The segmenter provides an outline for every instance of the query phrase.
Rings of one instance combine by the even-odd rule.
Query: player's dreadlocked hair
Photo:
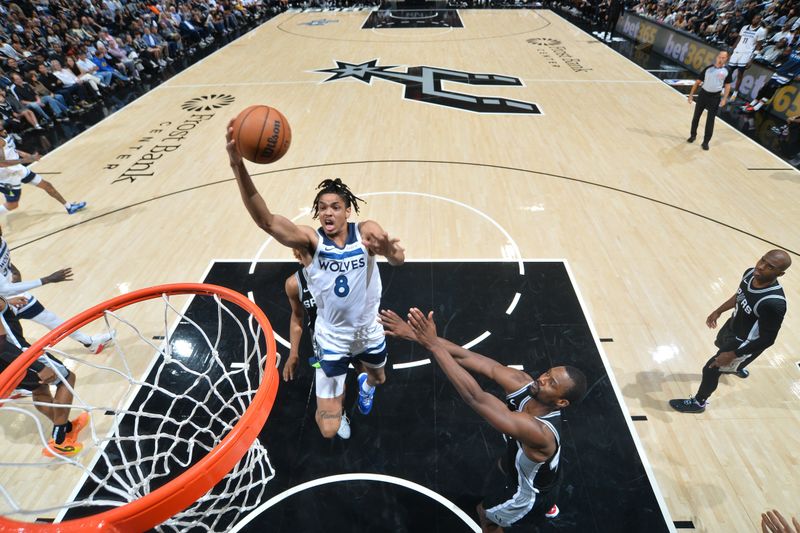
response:
[[[317,187],[319,191],[314,200],[312,208],[314,219],[318,218],[319,213],[318,206],[319,199],[322,195],[332,193],[337,195],[344,200],[347,209],[352,206],[357,214],[359,213],[359,201],[366,203],[364,200],[354,195],[347,185],[342,182],[340,178],[334,179],[327,179],[321,182]]]

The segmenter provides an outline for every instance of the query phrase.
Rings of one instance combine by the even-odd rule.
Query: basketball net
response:
[[[176,284],[143,289],[109,300],[74,317],[40,339],[0,375],[0,398],[15,398],[0,400],[0,425],[8,443],[0,458],[0,531],[74,530],[88,528],[123,531],[155,529],[162,531],[180,531],[196,528],[207,531],[224,531],[243,514],[257,507],[274,472],[266,450],[257,438],[273,404],[278,384],[275,343],[269,322],[257,306],[239,293],[220,287],[198,284]],[[36,409],[60,405],[11,394],[31,363],[44,352],[57,358],[78,377],[74,387],[63,381],[73,396],[70,419],[87,412],[89,421],[76,440],[84,447],[77,455],[45,457],[42,450],[50,449],[52,423]],[[114,336],[115,341],[99,355],[89,355],[66,336],[88,324],[87,330],[101,327]],[[191,295],[191,306],[180,312],[172,302],[178,295]],[[58,479],[60,486],[45,486],[44,479]],[[52,524],[34,523],[42,519],[56,521]]]

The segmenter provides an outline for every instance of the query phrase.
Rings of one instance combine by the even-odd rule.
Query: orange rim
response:
[[[167,295],[215,295],[246,310],[256,318],[266,338],[267,354],[262,381],[250,405],[239,421],[219,444],[187,471],[154,491],[133,502],[92,516],[53,524],[21,522],[0,517],[0,531],[44,532],[89,530],[106,531],[143,531],[151,528],[190,506],[232,470],[259,434],[274,404],[279,381],[276,366],[276,349],[274,336],[270,323],[262,310],[242,294],[221,286],[206,284],[177,283],[156,286],[131,292],[108,300],[78,314],[42,337],[11,364],[0,376],[0,397],[7,397],[23,378],[29,365],[47,348],[56,344],[76,330],[102,316],[106,310],[113,311],[126,306]]]

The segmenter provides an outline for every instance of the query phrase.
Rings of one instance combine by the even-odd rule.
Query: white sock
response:
[[[63,323],[63,320],[49,310],[46,309],[32,318],[33,321],[46,327],[51,330]],[[84,346],[91,345],[92,341],[91,337],[83,333],[79,329],[70,335],[70,337],[84,345]]]
[[[72,205],[71,202],[67,202],[63,204],[66,209],[69,209],[71,206]]]

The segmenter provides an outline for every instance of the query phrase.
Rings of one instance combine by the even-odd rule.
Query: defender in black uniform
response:
[[[484,488],[484,498],[477,508],[483,532],[498,533],[511,526],[532,525],[559,514],[555,501],[562,474],[560,466],[560,410],[583,397],[586,390],[586,379],[583,373],[574,367],[562,366],[552,368],[535,379],[525,372],[505,366],[493,359],[470,351],[437,336],[431,313],[426,317],[419,309],[411,308],[408,324],[392,311],[382,310],[380,316],[386,335],[414,340],[431,351],[438,364],[466,403],[495,428],[503,433],[507,443],[507,452],[492,466]],[[468,371],[485,376],[500,385],[507,394],[505,403],[483,390]]]
[[[314,324],[316,319],[317,309],[316,302],[308,287],[308,283],[302,266],[299,270],[285,281],[285,291],[289,300],[292,311],[290,322],[290,352],[284,365],[283,374],[284,381],[289,381],[293,379],[299,360],[299,346],[303,331],[303,321],[305,315],[305,327],[309,330],[313,344],[314,332]]]
[[[768,252],[757,263],[755,267],[745,271],[736,293],[708,316],[706,323],[709,328],[715,328],[721,314],[733,308],[734,313],[719,330],[715,343],[719,351],[703,367],[701,385],[693,398],[669,400],[670,406],[681,412],[699,413],[705,410],[707,398],[717,389],[721,373],[730,373],[745,378],[750,374],[745,368],[775,342],[787,308],[785,294],[777,278],[783,275],[791,264],[791,258],[787,252],[775,249]]]

